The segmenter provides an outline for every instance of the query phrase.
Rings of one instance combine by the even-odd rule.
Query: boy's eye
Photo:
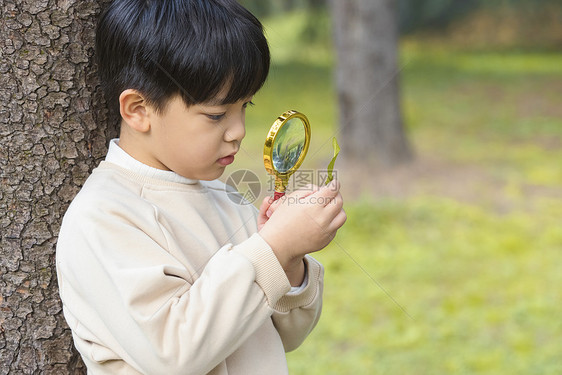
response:
[[[243,108],[247,108],[248,105],[252,106],[256,105],[251,101],[250,101],[248,102],[247,102],[243,104]]]
[[[223,114],[206,114],[207,117],[211,120],[215,121],[219,121],[224,117],[226,113],[221,113]]]

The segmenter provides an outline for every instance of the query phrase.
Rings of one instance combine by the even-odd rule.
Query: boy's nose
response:
[[[244,138],[246,133],[245,126],[245,118],[240,118],[233,121],[228,127],[225,132],[225,140],[228,142],[236,141],[240,142]]]

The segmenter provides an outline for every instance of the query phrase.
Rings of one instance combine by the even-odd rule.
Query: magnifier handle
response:
[[[283,192],[279,192],[275,191],[274,194],[274,200],[272,201],[275,201],[284,196],[286,194]]]

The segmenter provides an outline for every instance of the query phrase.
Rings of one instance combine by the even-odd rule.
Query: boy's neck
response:
[[[168,171],[152,167],[137,159],[121,147],[122,140],[118,139],[112,139],[110,143],[106,161],[138,174],[149,177],[163,180],[177,183],[190,184],[197,183],[197,180],[189,179],[179,175],[172,171]]]
[[[154,160],[149,153],[150,147],[146,144],[147,136],[146,134],[137,132],[132,129],[124,123],[122,123],[118,145],[125,152],[136,160],[147,166],[166,171],[170,171],[166,167]]]

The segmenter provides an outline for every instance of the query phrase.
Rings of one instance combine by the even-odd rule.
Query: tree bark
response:
[[[108,1],[46,0],[3,0],[0,6],[0,260],[0,374],[83,374],[86,370],[73,346],[70,332],[63,318],[55,271],[55,245],[63,214],[89,173],[105,154],[107,139],[116,134],[108,119],[92,61],[95,25],[100,8]]]
[[[334,30],[334,37],[337,54],[336,80],[340,113],[340,122],[342,154],[353,162],[373,164],[377,166],[388,167],[412,160],[412,151],[404,132],[400,106],[399,89],[397,0],[332,0],[332,7]]]

